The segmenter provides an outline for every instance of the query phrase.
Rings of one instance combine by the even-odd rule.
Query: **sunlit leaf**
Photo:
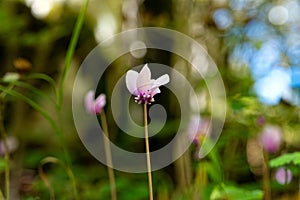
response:
[[[210,198],[212,200],[226,199],[239,200],[261,200],[263,197],[263,191],[259,190],[247,190],[234,186],[222,184],[223,185],[216,186],[213,191]]]
[[[289,164],[299,165],[300,167],[300,152],[293,152],[295,153],[290,153],[284,154],[278,157],[271,160],[270,162],[270,166],[273,167],[278,167]]]

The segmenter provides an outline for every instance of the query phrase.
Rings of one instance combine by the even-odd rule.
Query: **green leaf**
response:
[[[278,167],[289,164],[292,164],[300,166],[300,152],[293,152],[295,153],[290,153],[284,154],[276,158],[272,159],[269,163],[271,167]]]
[[[33,73],[29,74],[27,77],[26,75],[26,79],[38,79],[46,81],[48,83],[52,86],[55,93],[57,96],[56,83],[54,79],[53,79],[49,76],[45,74],[41,73]]]
[[[31,99],[16,91],[10,90],[7,88],[1,85],[0,86],[0,91],[4,92],[5,93],[21,100],[22,100],[28,104],[41,114],[50,124],[54,129],[56,133],[58,133],[60,132],[58,127],[52,117],[48,114],[46,110],[42,108],[42,107],[32,100]]]
[[[60,79],[59,86],[58,101],[58,105],[62,106],[61,103],[62,105],[64,87],[64,83],[66,79],[68,73],[70,69],[71,63],[75,50],[76,46],[78,42],[80,33],[83,25],[86,12],[88,5],[89,0],[85,0],[83,6],[82,6],[74,28],[69,46],[67,52],[64,66],[61,78]]]
[[[44,98],[48,100],[55,106],[56,106],[56,103],[54,99],[46,93],[41,90],[38,89],[27,83],[19,81],[15,81],[12,83],[16,86],[20,86],[19,87],[25,88],[31,91],[31,92],[39,97],[40,97]]]
[[[261,200],[263,197],[263,191],[259,190],[251,190],[251,191],[236,187],[237,186],[233,186],[222,184],[223,185],[216,186],[211,194],[210,200],[228,199],[229,200]]]

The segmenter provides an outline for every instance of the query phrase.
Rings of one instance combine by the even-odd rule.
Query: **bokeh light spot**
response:
[[[281,25],[285,24],[288,20],[289,16],[289,13],[286,7],[279,5],[280,6],[275,6],[271,8],[268,14],[269,21],[273,24],[276,25]]]

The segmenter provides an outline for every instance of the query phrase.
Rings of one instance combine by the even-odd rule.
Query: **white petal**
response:
[[[126,74],[126,85],[130,93],[132,94],[136,93],[134,92],[137,91],[137,79],[139,74],[138,73],[138,72],[131,70],[129,70]]]
[[[149,69],[147,64],[145,64],[143,68],[141,70],[137,78],[137,88],[138,86],[139,90],[143,90],[143,88],[147,87],[151,82],[151,73],[150,69]]]
[[[149,82],[145,82],[143,86],[142,84],[139,88],[138,86],[138,91],[141,93],[148,93],[150,90],[150,92],[154,90],[153,88],[155,87],[155,80],[150,80]]]
[[[166,74],[162,76],[157,79],[156,78],[155,84],[159,85],[159,86],[167,84],[170,80],[169,76],[170,75]]]
[[[153,96],[156,94],[161,92],[159,88],[157,87],[153,90],[152,95]]]

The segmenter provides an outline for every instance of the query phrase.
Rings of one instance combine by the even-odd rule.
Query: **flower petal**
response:
[[[90,90],[90,92],[89,90],[85,97],[85,103],[84,101],[85,105],[86,111],[91,114],[95,113],[94,112],[94,95],[95,95],[94,91]]]
[[[166,74],[162,76],[157,79],[156,78],[155,84],[159,85],[159,86],[167,84],[170,80],[169,76],[170,75]]]
[[[138,90],[140,93],[150,93],[148,92],[152,93],[158,86],[154,84],[155,82],[155,80],[150,80],[150,81],[139,87]]]
[[[103,107],[105,106],[106,102],[106,95],[104,94],[100,94],[96,99],[94,105],[96,113],[100,113],[101,112]]]
[[[159,88],[157,87],[156,86],[152,93],[152,97],[153,96],[156,94],[160,93],[161,92]]]
[[[126,85],[130,93],[133,94],[137,91],[137,79],[139,74],[138,73],[138,72],[131,70],[129,70],[126,74]]]
[[[144,91],[148,89],[147,88],[151,87],[151,83],[153,83],[153,81],[151,79],[151,72],[147,64],[145,64],[143,68],[141,70],[137,78],[137,86],[140,91]]]

